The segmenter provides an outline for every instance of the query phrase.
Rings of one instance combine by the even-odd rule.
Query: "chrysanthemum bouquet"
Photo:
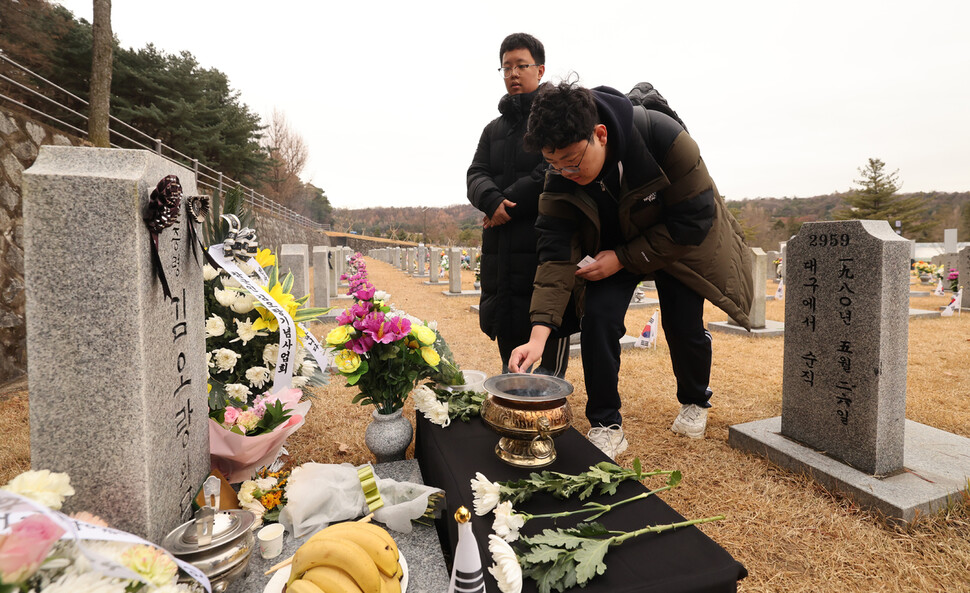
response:
[[[953,268],[950,268],[947,276],[950,286],[950,290],[954,293],[958,291],[959,283],[959,271]]]
[[[187,593],[203,591],[202,585],[177,584],[178,564],[167,552],[129,533],[112,529],[102,520],[87,513],[79,513],[68,517],[58,512],[65,498],[74,494],[68,474],[40,470],[24,472],[0,489],[0,503],[12,513],[8,516],[14,520],[8,532],[0,535],[0,593],[21,592],[72,593],[76,592]]]
[[[243,434],[259,434],[273,428],[287,418],[279,414],[269,416],[276,424],[265,421],[267,391],[273,386],[273,377],[279,358],[279,323],[273,313],[260,305],[253,295],[242,289],[238,281],[227,274],[206,265],[204,269],[206,317],[206,342],[210,417]],[[238,266],[251,275],[296,323],[297,342],[293,366],[292,386],[308,395],[307,386],[326,384],[326,379],[304,346],[305,333],[299,324],[324,314],[328,309],[304,308],[308,296],[297,299],[290,293],[293,281],[291,273],[279,279],[273,254],[266,248],[255,259],[257,264],[267,268],[268,283],[264,283],[252,274],[255,270],[244,262]],[[231,421],[243,417],[243,423]],[[258,415],[258,422],[253,421],[253,414]]]
[[[243,482],[238,493],[238,499],[241,507],[253,513],[256,517],[256,524],[278,521],[280,513],[286,502],[285,487],[289,479],[290,471],[286,470],[271,472],[265,467],[257,471],[252,480],[248,480]]]
[[[367,279],[366,270],[358,266],[354,274],[349,277],[350,293],[356,302],[337,317],[338,324],[328,335],[325,342],[335,350],[334,363],[339,373],[346,378],[348,386],[356,386],[360,391],[353,401],[362,405],[374,404],[380,414],[389,414],[402,408],[408,395],[421,379],[430,379],[447,384],[460,384],[463,379],[434,323],[428,324],[401,311],[393,310],[387,303],[389,295],[376,289]]]

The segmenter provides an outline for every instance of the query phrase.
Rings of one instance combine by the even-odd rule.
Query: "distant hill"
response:
[[[396,239],[444,244],[480,245],[482,214],[468,203],[443,207],[390,207],[334,210],[334,230]],[[748,244],[768,250],[778,249],[778,242],[788,240],[806,222],[833,219],[833,212],[844,207],[844,192],[803,198],[761,198],[729,200],[727,206],[743,226]],[[903,228],[903,237],[921,242],[938,242],[943,240],[943,229],[958,228],[961,239],[970,239],[970,192],[918,192],[897,194],[902,198],[917,196],[927,204],[927,217],[932,223],[931,229],[917,236],[909,236]]]

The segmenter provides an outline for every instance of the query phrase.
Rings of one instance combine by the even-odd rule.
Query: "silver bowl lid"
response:
[[[196,524],[196,519],[192,519],[177,527],[164,538],[162,546],[174,554],[179,555],[191,554],[213,549],[235,540],[248,533],[255,520],[255,516],[250,511],[233,509],[215,512],[215,522],[211,542],[200,547],[198,543]]]
[[[527,402],[539,402],[552,401],[565,398],[573,392],[573,386],[566,380],[550,375],[515,373],[497,375],[484,380],[483,388],[491,395],[512,401]]]

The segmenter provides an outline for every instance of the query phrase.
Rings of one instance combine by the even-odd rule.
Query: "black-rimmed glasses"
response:
[[[573,166],[558,168],[551,164],[550,165],[550,172],[557,175],[575,175],[580,173],[580,167],[590,143],[587,139],[587,143],[579,161]]]

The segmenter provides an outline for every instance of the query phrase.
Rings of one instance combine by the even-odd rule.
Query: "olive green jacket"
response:
[[[694,140],[668,116],[636,106],[633,130],[621,162],[622,170],[618,210],[622,236],[615,249],[619,262],[629,271],[647,276],[658,269],[667,272],[727,313],[737,324],[750,330],[748,315],[753,297],[752,252],[745,243],[741,227],[727,209],[708,172]],[[597,205],[582,187],[562,177],[549,174],[540,198],[537,224],[539,263],[536,275],[530,313],[532,323],[560,327],[569,301],[573,295],[578,319],[583,316],[585,281],[575,275],[578,262],[587,255],[596,255],[600,249],[600,227]],[[671,123],[679,130],[671,133]]]

